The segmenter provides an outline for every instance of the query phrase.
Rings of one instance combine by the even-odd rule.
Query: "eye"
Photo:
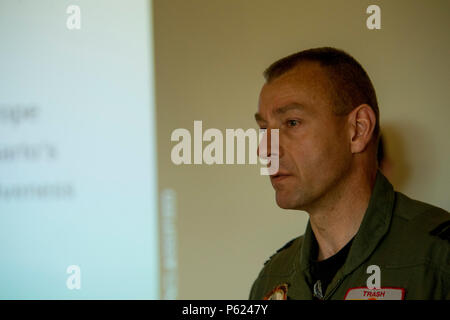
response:
[[[287,120],[287,122],[286,122],[288,127],[294,127],[298,126],[300,122],[298,121],[300,120],[289,119],[291,120]]]

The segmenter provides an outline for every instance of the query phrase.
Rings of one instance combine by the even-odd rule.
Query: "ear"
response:
[[[362,152],[366,149],[370,142],[373,134],[376,122],[376,116],[373,110],[368,104],[363,104],[352,110],[348,117],[349,125],[350,130],[349,130],[351,141],[351,153],[358,153]]]

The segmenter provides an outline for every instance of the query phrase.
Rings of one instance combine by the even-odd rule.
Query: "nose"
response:
[[[280,157],[281,155],[279,139],[278,129],[266,129],[264,130],[260,130],[260,141],[257,150],[258,157],[268,162],[272,156],[276,156]]]
[[[264,160],[268,160],[270,147],[268,144],[270,144],[269,140],[268,142],[269,134],[271,134],[267,132],[271,130],[264,129],[260,129],[259,134],[259,142],[257,150],[257,153],[258,157]]]
[[[258,149],[258,154],[263,165],[267,165],[267,168],[261,168],[260,171],[261,175],[273,175],[277,173],[279,169],[280,158],[279,137],[279,129],[269,129],[263,132]]]

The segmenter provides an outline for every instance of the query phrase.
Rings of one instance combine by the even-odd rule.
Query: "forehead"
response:
[[[258,112],[262,114],[269,112],[273,112],[277,109],[290,104],[299,104],[304,106],[305,111],[314,112],[325,112],[330,110],[331,84],[325,70],[318,63],[312,62],[305,62],[268,83],[263,86],[259,97]]]

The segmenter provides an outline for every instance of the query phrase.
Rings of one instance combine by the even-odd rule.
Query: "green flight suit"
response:
[[[324,293],[324,299],[343,300],[349,289],[358,287],[367,288],[367,279],[372,275],[367,273],[367,266],[376,265],[380,268],[381,288],[404,288],[404,299],[450,299],[450,214],[443,209],[409,198],[403,194],[395,191],[389,181],[378,171],[373,191],[364,217],[344,264],[338,271]],[[309,221],[305,234],[293,240],[275,253],[265,264],[258,277],[251,288],[250,299],[262,299],[277,286],[284,284],[288,286],[287,299],[313,299],[313,285],[310,270],[310,255],[312,242],[314,238]]]

